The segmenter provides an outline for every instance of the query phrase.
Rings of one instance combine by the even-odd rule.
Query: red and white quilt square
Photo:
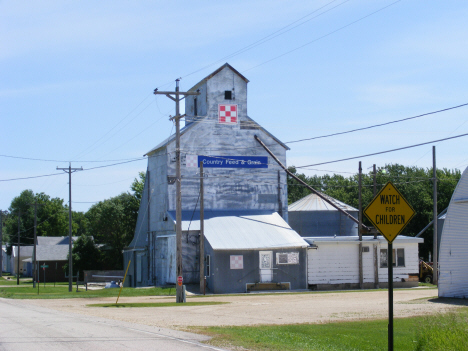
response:
[[[219,123],[232,124],[237,124],[238,122],[238,112],[237,105],[235,104],[219,104],[218,107],[218,114],[219,116],[218,121]]]
[[[186,167],[190,168],[194,168],[198,167],[197,160],[198,162],[198,155],[186,155]]]
[[[243,269],[243,255],[230,255],[230,269]]]

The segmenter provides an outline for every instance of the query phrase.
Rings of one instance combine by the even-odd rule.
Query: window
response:
[[[276,253],[276,263],[279,264],[299,264],[299,253],[297,252],[290,252],[288,253]]]
[[[206,276],[209,277],[210,275],[210,255],[206,255],[205,261],[206,269]]]
[[[225,100],[232,100],[232,91],[225,91]]]
[[[397,248],[399,249],[394,249],[392,250],[392,254],[393,266],[396,267],[405,267],[405,261],[404,248]],[[380,252],[380,266],[381,268],[388,267],[388,262],[387,249],[381,249]]]

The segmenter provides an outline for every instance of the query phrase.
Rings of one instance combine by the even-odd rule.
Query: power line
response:
[[[286,52],[273,58],[263,62],[250,68],[241,72],[243,73],[256,68],[270,62],[287,55],[302,48],[320,40],[338,32],[346,28],[367,18],[401,1],[402,0],[398,0],[394,2],[375,11],[352,22],[326,34],[319,37],[300,46]]]
[[[18,178],[4,179],[0,180],[0,182],[12,181],[19,180],[31,179],[36,178],[47,177],[52,176],[61,175],[64,173],[52,173],[54,174],[49,174],[36,176],[24,177]]]
[[[8,155],[1,154],[0,157],[10,158],[28,160],[38,161],[47,162],[56,162],[54,163],[61,162],[78,162],[95,163],[110,162],[114,162],[131,160],[135,159],[124,159],[104,160],[89,160],[85,161],[67,160],[44,159],[36,158],[25,157]]]
[[[339,4],[329,9],[322,12],[317,15],[302,22],[298,24],[295,24],[306,18],[328,6],[338,0],[333,0],[315,10],[287,25],[260,39],[240,49],[217,60],[186,75],[180,78],[185,78],[201,71],[214,65],[224,61],[241,54],[267,42],[294,29],[318,17],[323,15],[328,12],[348,2],[350,0],[346,0]]]
[[[398,151],[402,150],[416,147],[433,143],[438,142],[444,141],[461,137],[466,136],[468,135],[468,133],[467,133],[459,135],[431,141],[412,145],[394,149],[379,152],[352,157],[336,160],[324,162],[309,165],[299,166],[294,167],[297,168],[302,168],[321,165],[326,164],[334,163],[351,160],[354,159],[363,158],[371,156]]]
[[[350,130],[342,132],[335,133],[314,137],[303,139],[292,141],[285,142],[285,144],[288,144],[312,140],[329,137],[346,134],[354,132],[359,131],[370,129],[383,126],[401,122],[419,118],[426,116],[435,114],[467,106],[468,106],[468,102],[463,104],[459,105],[439,110],[422,114],[415,116],[391,121],[379,124],[369,126]]]

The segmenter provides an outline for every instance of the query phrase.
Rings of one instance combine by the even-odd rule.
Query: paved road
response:
[[[190,350],[222,350],[199,343],[208,338],[195,334],[182,332],[90,316],[84,316],[50,309],[35,305],[31,305],[21,300],[0,299],[0,350],[32,350],[36,351],[45,350],[49,351],[60,350],[90,350],[94,351],[103,350],[175,350],[179,351]]]

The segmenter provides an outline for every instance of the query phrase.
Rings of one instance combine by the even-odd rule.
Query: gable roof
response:
[[[66,261],[68,258],[69,249],[68,245],[38,245],[36,249],[36,256],[37,256],[36,260],[40,262],[47,261]]]
[[[67,236],[49,237],[51,236],[38,236],[37,239],[37,245],[68,245],[69,241],[69,237]],[[79,237],[77,236],[73,236],[72,238],[72,242],[76,241]]]
[[[264,249],[287,248],[307,247],[308,245],[284,220],[278,213],[269,211],[227,210],[220,210],[214,211],[204,211],[204,227],[205,237],[214,250],[253,250]],[[196,231],[200,230],[200,220],[199,211],[182,211],[182,230],[187,231],[188,229]],[[175,211],[168,211],[169,215],[175,224]]]
[[[255,127],[251,127],[262,131],[270,137],[287,150],[291,150],[288,146],[282,142],[272,134],[248,116],[244,117],[248,120],[249,125]],[[168,138],[163,141],[148,152],[143,155],[145,156],[149,156],[153,153],[165,147],[169,144],[175,140],[176,135],[174,134]],[[193,122],[188,125],[183,127],[180,131],[181,138],[185,132],[199,124],[204,122],[204,118],[199,118],[197,121]]]
[[[242,79],[247,83],[249,83],[249,80],[234,68],[233,68],[230,64],[226,63],[223,65],[196,84],[191,88],[190,87],[189,91],[196,91],[197,88],[213,77],[225,68],[227,67],[235,73]]]
[[[337,209],[332,206],[324,200],[315,194],[312,193],[299,200],[288,206],[288,212],[309,211],[337,211]],[[326,197],[340,208],[345,211],[358,211],[357,209],[342,202],[329,196],[322,193],[322,195]]]

